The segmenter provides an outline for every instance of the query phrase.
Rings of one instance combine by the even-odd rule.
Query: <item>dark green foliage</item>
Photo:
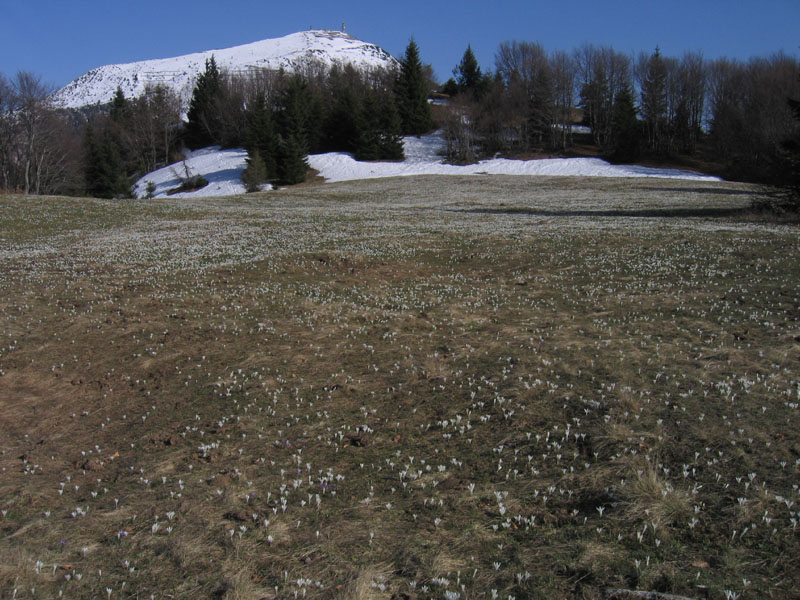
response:
[[[304,182],[309,168],[306,158],[307,154],[303,140],[297,134],[291,133],[279,139],[277,155],[277,175],[276,182],[280,185],[291,185]]]
[[[221,117],[217,109],[221,87],[221,74],[217,67],[214,56],[206,60],[204,73],[200,75],[194,90],[187,115],[186,136],[186,145],[191,149],[196,149],[219,143],[221,135]]]
[[[448,96],[455,96],[459,91],[458,85],[453,77],[450,77],[442,87],[441,90],[442,93]]]
[[[323,151],[341,151],[355,153],[358,147],[362,126],[362,119],[361,102],[352,86],[343,87],[332,91],[333,95],[332,104],[324,120],[323,127]]]
[[[258,94],[253,103],[247,117],[247,126],[245,147],[250,158],[257,155],[264,166],[265,172],[263,181],[267,181],[276,174],[276,154],[277,150],[274,121],[271,108],[268,104],[264,94]]]
[[[470,93],[475,99],[479,99],[482,94],[482,89],[484,81],[481,69],[469,44],[460,62],[453,72],[458,89],[460,93]]]
[[[646,71],[641,90],[641,112],[647,129],[648,139],[648,144],[651,150],[657,152],[663,152],[665,145],[665,132],[667,113],[667,69],[658,47],[646,64]]]
[[[309,152],[309,135],[315,128],[314,115],[315,117],[314,103],[310,88],[306,80],[298,75],[294,75],[289,80],[286,88],[279,99],[276,117],[277,133],[276,166],[277,184],[282,185],[290,185],[305,181],[308,165],[305,159]]]
[[[640,156],[641,128],[630,89],[626,86],[616,96],[613,108],[612,123],[613,136],[611,154],[614,159],[620,161],[630,161],[635,160]]]
[[[130,182],[126,176],[117,143],[109,130],[96,132],[93,124],[89,123],[84,134],[83,145],[83,165],[85,184],[85,192],[90,196],[103,198],[130,197]]]
[[[355,156],[356,160],[402,160],[403,156],[402,138],[400,134],[400,121],[390,97],[381,98],[374,92],[369,92],[364,98],[360,112],[360,127]]]
[[[419,50],[413,38],[407,46],[404,56],[401,60],[401,67],[395,87],[397,100],[397,106],[401,123],[401,132],[405,135],[419,135],[429,132],[433,127],[433,122],[427,96],[427,84],[423,66],[420,59]]]
[[[132,110],[130,102],[125,97],[122,89],[118,86],[113,100],[111,106],[109,116],[113,122],[125,125],[125,124],[129,124],[132,116]]]
[[[261,184],[267,182],[269,178],[267,168],[264,161],[261,156],[259,150],[255,149],[252,153],[249,153],[246,162],[246,166],[242,174],[242,180],[248,193],[259,191]]]

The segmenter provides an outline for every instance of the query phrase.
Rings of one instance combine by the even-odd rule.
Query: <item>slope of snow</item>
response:
[[[645,167],[636,165],[613,165],[599,158],[551,159],[528,160],[492,159],[470,165],[460,166],[444,164],[440,153],[445,143],[440,132],[425,136],[404,138],[405,161],[399,162],[359,162],[347,153],[328,153],[308,156],[308,163],[328,182],[401,176],[426,175],[473,175],[488,174],[540,176],[628,177],[650,177],[714,181],[718,178],[681,170]],[[155,196],[165,197],[168,191],[179,186],[187,168],[190,175],[201,174],[209,181],[209,186],[194,192],[176,194],[176,197],[189,196],[219,196],[239,194],[246,192],[240,178],[245,166],[246,152],[240,149],[226,150],[213,147],[190,153],[184,162],[169,166],[145,176],[136,183],[136,197],[146,196],[147,181],[151,181],[156,185]]]
[[[138,180],[135,185],[135,196],[139,198],[146,197],[148,181],[155,185],[154,197],[166,197],[169,191],[180,186],[182,180],[188,176],[203,175],[209,182],[207,186],[194,192],[179,192],[173,197],[191,197],[222,196],[242,194],[246,191],[241,181],[241,176],[245,166],[246,152],[241,149],[221,150],[218,145],[188,153],[186,159],[181,163],[176,163],[153,172]]]
[[[655,168],[632,165],[613,165],[599,158],[546,159],[529,160],[491,159],[468,165],[452,165],[443,163],[440,153],[445,143],[440,132],[418,138],[412,137],[404,139],[404,147],[406,158],[403,162],[357,162],[351,155],[343,153],[332,153],[309,156],[309,163],[327,182],[374,178],[431,174],[460,175],[483,174],[612,177],[651,177],[708,180],[717,180],[718,178],[681,170]]]
[[[205,68],[205,61],[213,55],[220,69],[235,72],[264,68],[276,70],[281,68],[292,73],[314,63],[327,66],[351,64],[362,71],[394,67],[398,62],[378,46],[360,41],[342,32],[313,30],[296,33],[280,38],[264,40],[227,49],[211,50],[178,57],[102,66],[82,75],[54,94],[52,98],[57,107],[76,108],[110,102],[119,86],[127,98],[137,97],[143,94],[147,85],[163,84],[174,89],[187,104],[198,76]]]

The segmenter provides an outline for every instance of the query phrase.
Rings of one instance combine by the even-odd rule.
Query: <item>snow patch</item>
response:
[[[328,182],[419,175],[487,175],[617,177],[621,178],[648,177],[708,181],[719,181],[719,178],[683,170],[647,167],[635,165],[613,165],[599,158],[544,159],[530,160],[491,159],[464,166],[444,164],[442,156],[445,141],[440,131],[426,136],[404,138],[405,160],[397,162],[359,162],[349,154],[340,152],[310,155],[307,162]],[[148,180],[155,185],[154,197],[165,197],[170,190],[179,187],[187,169],[190,175],[203,175],[210,184],[201,190],[175,194],[176,197],[223,196],[246,193],[240,178],[245,167],[246,152],[242,149],[222,150],[216,146],[189,153],[185,161],[160,169],[140,179],[135,186],[136,196],[140,198],[147,196],[146,188]]]
[[[175,197],[225,196],[246,193],[245,187],[241,181],[241,176],[246,164],[247,153],[242,149],[233,149],[221,150],[218,145],[188,153],[185,160],[155,171],[138,180],[135,185],[134,190],[136,198],[143,198],[147,196],[147,186],[150,181],[156,186],[152,197],[166,197],[170,191],[178,188],[187,176],[201,175],[208,181],[208,185],[201,189],[191,192],[180,192],[173,195]],[[271,187],[266,185],[264,189]]]

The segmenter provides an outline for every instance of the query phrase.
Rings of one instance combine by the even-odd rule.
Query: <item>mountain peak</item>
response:
[[[54,94],[52,98],[55,105],[62,108],[78,108],[111,102],[119,86],[127,98],[137,97],[143,94],[148,85],[162,84],[174,89],[187,104],[196,80],[205,67],[205,61],[213,55],[219,68],[228,71],[245,71],[259,69],[283,69],[289,72],[296,72],[314,64],[329,66],[349,64],[361,70],[375,70],[395,67],[398,61],[376,45],[361,41],[342,31],[308,30],[273,39],[267,39],[225,49],[217,49],[170,58],[100,66],[82,75]]]

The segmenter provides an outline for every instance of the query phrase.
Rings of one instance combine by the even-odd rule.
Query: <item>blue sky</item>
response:
[[[622,52],[652,51],[657,44],[665,55],[680,56],[685,50],[701,51],[706,58],[764,56],[780,50],[800,57],[800,0],[616,0],[522,1],[463,0],[457,3],[413,0],[391,3],[376,0],[341,3],[313,0],[280,2],[243,0],[229,0],[224,2],[172,0],[0,0],[0,71],[9,77],[21,69],[40,75],[45,83],[60,87],[89,69],[106,64],[169,57],[215,48],[223,48],[309,29],[340,29],[344,20],[348,32],[365,41],[375,43],[399,58],[412,35],[420,47],[423,61],[432,64],[440,80],[446,80],[470,43],[483,70],[493,69],[495,52],[500,42],[512,40],[539,42],[548,50],[571,50],[585,43],[611,46]]]

